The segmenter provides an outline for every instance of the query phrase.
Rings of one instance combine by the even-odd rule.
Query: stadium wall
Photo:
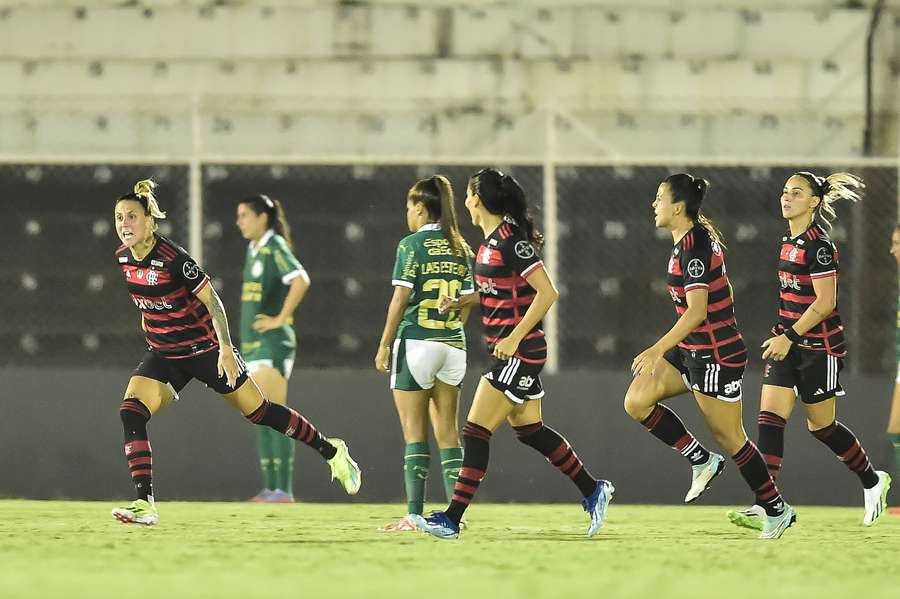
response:
[[[4,419],[0,420],[0,497],[53,498],[108,500],[131,497],[131,486],[122,451],[122,432],[117,410],[130,371],[119,369],[48,369],[2,367]],[[624,414],[621,404],[630,377],[622,371],[573,371],[546,377],[545,422],[566,435],[594,474],[615,481],[618,502],[680,503],[688,483],[689,468],[676,453],[664,447]],[[260,487],[253,428],[200,383],[192,382],[173,407],[150,420],[156,492],[160,500],[241,500],[254,494]],[[399,503],[403,497],[402,458],[403,442],[385,377],[374,372],[303,370],[294,372],[289,400],[327,434],[345,438],[364,470],[363,488],[355,501]],[[807,432],[800,408],[788,426],[787,457],[780,485],[790,501],[801,504],[861,505],[861,491],[856,478]],[[494,435],[490,470],[478,498],[485,502],[574,502],[578,493],[534,452],[516,442],[508,427]],[[848,395],[839,404],[839,419],[858,434],[876,466],[890,464],[889,449],[883,433],[889,406],[891,377],[843,376]],[[329,478],[327,468],[313,451],[301,446],[297,451],[295,491],[300,501],[346,501],[346,497]],[[723,480],[715,485],[704,502],[741,505],[751,499],[735,467],[730,463]],[[685,396],[669,402],[705,444],[715,446],[691,399]],[[755,439],[760,375],[751,371],[745,378],[745,423]],[[465,384],[460,410],[462,419],[469,407],[478,372],[473,368]],[[429,498],[443,503],[435,446]]]

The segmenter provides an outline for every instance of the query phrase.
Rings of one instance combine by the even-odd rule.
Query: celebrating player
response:
[[[762,509],[763,538],[779,538],[796,519],[793,508],[784,501],[767,471],[765,462],[754,444],[748,440],[742,423],[741,384],[748,353],[736,324],[731,286],[725,268],[721,234],[699,210],[710,185],[706,180],[684,173],[670,175],[660,184],[653,204],[656,226],[670,230],[674,241],[667,271],[668,289],[679,317],[674,326],[655,344],[635,357],[632,366],[634,377],[625,397],[625,410],[632,418],[645,426],[651,434],[683,455],[692,465],[692,484],[684,499],[686,503],[696,500],[724,469],[724,457],[708,450],[689,432],[676,413],[660,402],[691,390],[716,441],[733,459]]]
[[[471,250],[459,231],[452,188],[446,177],[437,175],[416,182],[409,192],[406,201],[406,224],[412,233],[398,244],[392,279],[394,290],[375,360],[376,370],[391,374],[390,382],[405,441],[404,474],[407,502],[407,515],[400,522],[387,525],[384,531],[416,531],[412,515],[422,515],[426,484],[431,458],[427,428],[430,410],[432,427],[439,447],[444,486],[449,502],[462,464],[458,424],[459,390],[466,371],[466,341],[463,326],[465,318],[456,310],[438,313],[438,300],[443,296],[454,298],[474,293],[471,262]]]
[[[859,192],[865,185],[858,177],[843,172],[823,178],[808,172],[797,172],[787,180],[781,195],[781,214],[788,222],[789,234],[782,238],[779,261],[780,298],[779,321],[772,330],[773,336],[763,342],[765,365],[759,418],[759,447],[765,457],[772,479],[776,480],[781,469],[784,451],[784,427],[791,414],[797,397],[803,401],[809,432],[827,446],[847,467],[858,475],[864,488],[864,525],[869,526],[876,523],[886,507],[886,497],[891,481],[887,473],[875,470],[855,435],[836,419],[836,397],[845,395],[839,377],[847,353],[841,318],[837,309],[839,266],[839,253],[827,234],[835,217],[834,204],[842,198],[855,202],[861,199]],[[749,528],[759,528],[760,508],[756,505],[744,511],[727,513],[733,523]]]
[[[479,294],[441,298],[441,308],[456,310],[475,301],[479,297],[488,350],[495,359],[492,367],[480,380],[463,433],[465,448],[463,465],[446,512],[434,512],[428,519],[418,516],[413,519],[419,527],[439,538],[452,539],[459,536],[459,524],[464,512],[474,497],[487,469],[491,436],[505,420],[510,423],[521,442],[539,451],[552,464],[575,483],[584,498],[582,505],[590,516],[589,537],[594,536],[601,526],[615,487],[608,481],[595,479],[588,472],[568,441],[542,422],[541,399],[545,393],[539,376],[548,355],[541,320],[559,296],[537,251],[543,241],[529,212],[524,192],[515,179],[494,169],[483,169],[470,178],[465,203],[474,224],[482,229],[485,238],[475,258],[475,276]]]
[[[241,201],[237,207],[237,225],[243,237],[250,242],[246,253],[241,300],[241,352],[254,379],[264,396],[274,403],[284,406],[287,402],[288,383],[295,360],[296,340],[293,324],[293,315],[311,285],[308,274],[293,254],[290,230],[281,203],[264,195],[257,195]],[[280,503],[293,502],[292,481],[294,457],[294,441],[270,427],[257,427],[259,456],[264,488],[250,501]]]
[[[314,448],[330,464],[332,479],[338,479],[348,494],[357,494],[361,481],[360,471],[342,440],[325,438],[308,420],[294,410],[266,399],[248,373],[241,357],[232,344],[224,306],[206,274],[184,249],[157,233],[157,220],[165,218],[153,193],[155,185],[150,179],[136,183],[134,192],[118,197],[115,206],[116,231],[122,243],[115,253],[133,301],[141,313],[148,349],[129,381],[120,410],[125,436],[125,453],[138,498],[128,506],[112,510],[112,515],[121,522],[152,525],[160,520],[152,489],[152,457],[147,428],[150,417],[171,404],[189,381],[195,377],[223,396],[226,401],[254,424],[267,426]]]

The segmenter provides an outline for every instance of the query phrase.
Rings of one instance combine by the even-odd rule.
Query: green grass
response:
[[[333,599],[347,596],[475,599],[509,597],[575,597],[746,598],[802,597],[856,599],[900,596],[900,517],[887,515],[873,529],[861,526],[862,508],[800,507],[799,520],[780,541],[759,541],[753,532],[734,528],[724,517],[725,507],[612,505],[606,526],[594,540],[585,539],[586,515],[575,505],[474,505],[468,515],[471,526],[458,541],[440,541],[419,533],[391,534],[377,532],[377,528],[403,513],[398,505],[329,504],[261,505],[230,503],[162,503],[160,525],[150,528],[120,525],[108,516],[112,503],[0,501],[0,597],[103,598],[173,598],[276,597]]]

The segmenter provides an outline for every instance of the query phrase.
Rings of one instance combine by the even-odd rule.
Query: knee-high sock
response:
[[[287,436],[300,441],[313,448],[326,459],[332,459],[336,453],[336,448],[326,440],[324,436],[303,416],[288,406],[273,403],[268,400],[264,400],[260,407],[245,417],[254,424],[267,426]]]
[[[888,438],[894,450],[895,462],[895,472],[900,476],[900,433],[888,433]]]
[[[878,478],[869,460],[865,451],[852,431],[836,420],[830,425],[822,429],[811,431],[814,436],[833,451],[838,458],[842,462],[852,471],[858,475],[865,489],[873,488],[878,482]]]
[[[784,506],[784,501],[775,483],[768,472],[764,459],[754,444],[748,440],[736,454],[732,457],[739,469],[742,476],[755,494],[757,504],[764,508],[767,514],[773,516],[782,513]]]
[[[763,457],[772,480],[776,480],[781,471],[784,451],[784,433],[786,420],[777,414],[769,411],[761,411],[758,416],[758,448]]]
[[[407,500],[407,513],[421,515],[423,511],[426,483],[430,467],[430,448],[427,442],[406,443],[404,455],[404,477]]]
[[[257,435],[257,445],[264,489],[273,490],[277,488],[275,472],[274,455],[273,444],[276,437],[282,437],[277,432],[265,427],[258,427],[256,431]]]
[[[547,460],[561,472],[572,480],[584,497],[588,497],[595,491],[598,481],[591,476],[574,450],[567,440],[554,430],[546,426],[540,421],[526,426],[514,427],[518,440],[540,452]]]
[[[136,492],[137,498],[153,502],[152,471],[152,453],[147,430],[147,423],[151,416],[149,409],[137,399],[127,397],[120,406],[120,417],[123,423],[124,435],[124,450]]]
[[[694,465],[706,464],[710,457],[709,451],[688,431],[678,416],[666,406],[658,403],[648,417],[640,423],[653,435],[680,453]]]
[[[446,495],[446,499],[449,503],[452,497],[456,482],[458,480],[463,461],[464,452],[462,447],[440,448],[440,455],[443,483]]]
[[[467,422],[463,430],[464,454],[463,462],[458,479],[455,484],[453,495],[446,513],[451,520],[458,524],[468,506],[472,502],[480,484],[486,473],[489,461],[491,431],[472,422]]]
[[[295,444],[290,438],[280,435],[276,435],[273,444],[275,457],[278,461],[275,473],[276,488],[280,489],[292,495],[293,493],[293,475]]]

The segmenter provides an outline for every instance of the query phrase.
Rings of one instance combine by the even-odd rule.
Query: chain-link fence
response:
[[[851,367],[877,372],[892,368],[897,269],[888,251],[891,232],[897,219],[897,168],[873,163],[823,167],[812,165],[758,165],[748,166],[685,165],[609,166],[564,164],[545,167],[499,164],[520,179],[540,220],[545,202],[556,202],[556,232],[558,264],[552,275],[563,291],[557,314],[560,369],[626,368],[633,356],[657,339],[675,319],[665,288],[665,267],[672,242],[667,233],[654,230],[650,205],[660,181],[671,172],[686,170],[710,179],[712,186],[705,210],[726,235],[728,269],[735,290],[738,321],[750,347],[757,347],[777,317],[777,255],[785,227],[777,203],[786,178],[798,167],[825,173],[846,169],[861,175],[869,185],[866,200],[858,206],[840,206],[834,237],[841,251],[841,307],[851,344]],[[202,231],[204,264],[222,294],[236,330],[245,243],[233,223],[238,200],[262,192],[283,201],[293,231],[296,253],[311,275],[312,287],[295,318],[299,341],[298,366],[315,367],[370,368],[391,292],[389,280],[397,241],[405,235],[405,194],[416,179],[438,172],[448,175],[454,186],[466,237],[477,246],[481,233],[470,225],[462,204],[467,178],[482,165],[399,164],[259,165],[217,163],[202,165]],[[189,172],[188,165],[33,165],[0,165],[0,183],[6,207],[0,280],[3,285],[0,364],[133,366],[142,349],[137,316],[111,257],[117,241],[112,222],[112,202],[141,178],[152,176],[160,183],[159,200],[170,215],[161,232],[189,246]],[[468,326],[473,368],[485,363],[477,317]],[[543,198],[545,172],[555,176],[556,196]]]

